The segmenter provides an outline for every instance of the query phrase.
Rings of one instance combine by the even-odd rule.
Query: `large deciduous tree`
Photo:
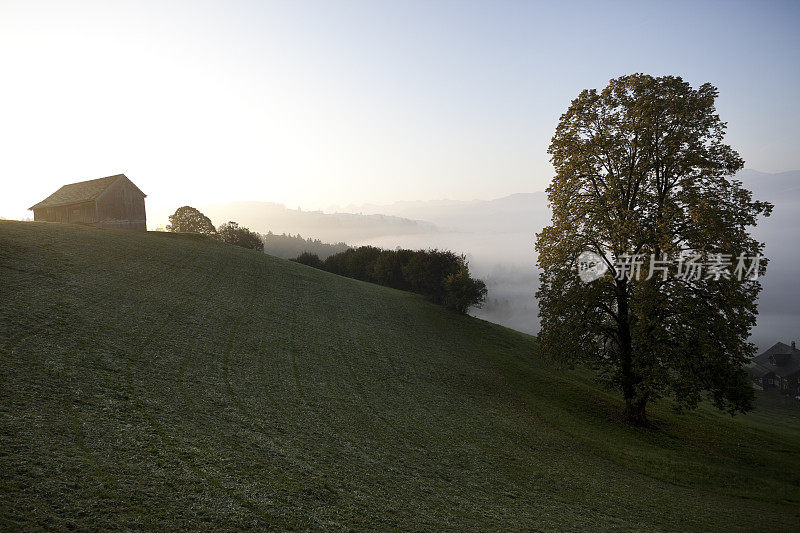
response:
[[[170,224],[166,226],[167,231],[186,233],[195,233],[212,236],[216,234],[216,230],[210,219],[201,212],[195,208],[190,206],[184,206],[177,209],[174,214],[169,216]]]
[[[701,261],[759,257],[764,247],[748,233],[760,215],[769,216],[772,205],[755,200],[733,175],[744,166],[739,154],[723,142],[726,125],[715,112],[716,88],[706,83],[695,89],[679,77],[636,74],[613,79],[604,90],[583,90],[561,117],[548,151],[557,174],[547,191],[553,213],[551,224],[536,236],[541,285],[537,294],[541,321],[540,344],[545,351],[572,361],[588,362],[599,370],[599,374],[623,393],[626,419],[633,424],[645,424],[647,402],[669,396],[677,409],[693,408],[706,396],[719,408],[733,413],[750,409],[753,395],[744,367],[756,350],[747,340],[757,315],[756,299],[761,289],[757,276],[717,275],[686,276],[676,258],[694,257]],[[588,250],[599,262],[601,277],[588,283],[576,273],[577,257]],[[641,275],[619,263],[620,257],[641,257]],[[767,260],[751,261],[748,267],[763,276]]]

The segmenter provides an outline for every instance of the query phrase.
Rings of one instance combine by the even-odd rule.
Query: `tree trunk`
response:
[[[624,417],[625,421],[630,424],[636,426],[646,426],[647,424],[646,410],[647,398],[626,398]]]
[[[633,367],[632,341],[627,293],[627,280],[617,280],[617,314],[620,354],[620,368],[623,396],[625,400],[624,418],[627,423],[638,426],[647,425],[646,414],[647,395],[637,391],[636,385],[641,381]]]

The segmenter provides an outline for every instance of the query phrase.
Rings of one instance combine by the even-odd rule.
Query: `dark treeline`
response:
[[[294,236],[290,234],[275,234],[270,232],[262,236],[264,244],[264,252],[279,257],[286,259],[294,258],[304,253],[310,253],[316,255],[323,260],[332,255],[349,249],[348,245],[344,243],[331,244],[322,242],[318,239],[304,238],[298,234]]]
[[[344,276],[421,294],[431,301],[465,314],[471,306],[480,307],[486,296],[486,287],[483,281],[471,278],[465,257],[449,251],[433,250],[385,250],[371,246],[362,246],[331,255],[324,260],[314,253],[303,253],[293,260],[297,262]]]

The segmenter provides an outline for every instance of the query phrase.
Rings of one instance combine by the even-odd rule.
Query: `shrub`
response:
[[[290,260],[292,261],[320,269],[323,269],[324,264],[317,254],[308,252],[304,252],[297,257]]]
[[[485,299],[487,293],[487,289],[485,284],[482,280],[470,278],[466,262],[458,273],[448,275],[444,282],[445,290],[445,306],[461,313],[466,313],[469,308],[473,306],[480,307]]]
[[[217,232],[218,238],[223,242],[250,249],[263,251],[264,245],[263,241],[258,234],[249,230],[248,228],[239,226],[236,222],[231,221],[220,226]]]

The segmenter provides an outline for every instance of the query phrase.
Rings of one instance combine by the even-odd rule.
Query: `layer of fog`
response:
[[[769,260],[766,276],[762,279],[763,291],[760,298],[758,324],[752,334],[752,339],[762,350],[779,341],[787,343],[800,339],[800,281],[798,277],[800,261],[800,170],[776,174],[765,174],[748,170],[738,174],[744,184],[753,192],[756,199],[772,202],[774,206],[773,215],[761,221],[754,231],[754,235],[765,244],[765,255]]]
[[[522,193],[491,201],[459,202],[406,202],[385,206],[359,206],[359,211],[369,213],[383,211],[390,214],[415,218],[433,222],[440,231],[413,235],[389,236],[361,240],[353,244],[370,244],[387,248],[399,247],[416,249],[425,248],[449,249],[467,256],[471,273],[487,282],[488,294],[483,308],[472,310],[472,315],[534,335],[538,330],[537,308],[534,296],[538,285],[534,247],[535,235],[550,219],[545,193]]]
[[[550,214],[544,193],[516,194],[493,201],[458,202],[405,202],[384,206],[361,206],[349,207],[364,213],[384,213],[434,222],[441,232],[360,240],[357,244],[373,244],[390,248],[397,246],[413,248],[439,247],[466,253],[470,261],[471,270],[487,282],[489,292],[485,308],[473,311],[474,315],[524,332],[535,333],[538,329],[537,307],[534,296],[538,286],[538,275],[535,267],[536,257],[533,245],[536,234],[549,222]],[[800,170],[778,174],[767,174],[746,170],[737,175],[754,193],[755,198],[772,202],[775,206],[772,216],[761,220],[754,232],[755,236],[766,243],[765,255],[770,258],[767,275],[762,279],[764,289],[759,300],[759,319],[750,339],[762,350],[779,341],[788,342],[800,338],[800,281],[797,268],[800,262]]]

